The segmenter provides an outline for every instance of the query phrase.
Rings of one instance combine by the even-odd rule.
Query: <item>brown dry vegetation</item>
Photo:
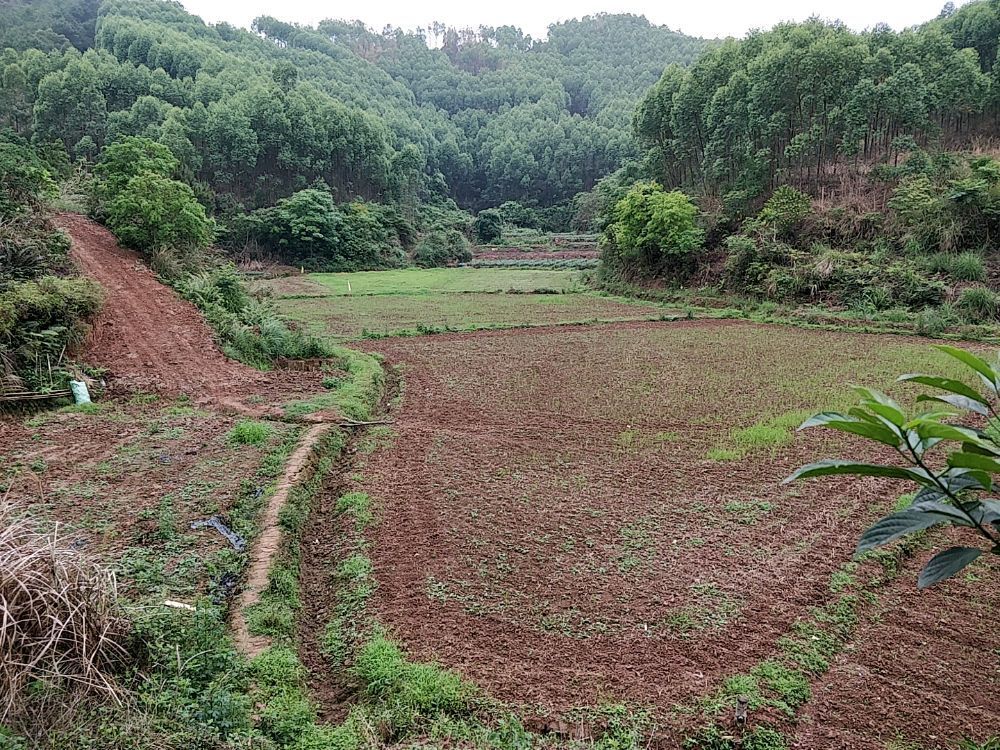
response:
[[[113,674],[126,658],[125,640],[128,627],[117,600],[115,576],[91,556],[80,552],[56,532],[46,533],[39,524],[25,517],[5,500],[0,500],[0,723],[23,720],[28,685],[43,680],[62,703],[95,692],[112,702],[120,699]],[[36,699],[31,709],[39,710]]]

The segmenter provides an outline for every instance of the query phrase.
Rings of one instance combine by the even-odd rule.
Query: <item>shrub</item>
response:
[[[887,265],[872,261],[869,272],[874,283],[883,283],[891,289],[895,301],[913,308],[940,304],[944,299],[946,291],[944,284],[939,281],[923,276],[912,262],[901,260]]]
[[[7,218],[28,212],[39,205],[44,198],[56,195],[56,186],[51,177],[49,171],[33,149],[24,144],[0,140],[0,216]]]
[[[800,226],[802,222],[811,212],[812,203],[809,196],[787,185],[781,185],[773,193],[764,205],[753,223],[754,226],[771,231],[777,236],[788,237]]]
[[[148,138],[142,137],[130,136],[109,145],[105,148],[95,169],[100,179],[97,188],[100,197],[105,200],[112,200],[127,189],[128,184],[136,177],[146,174],[168,178],[172,177],[180,164],[167,147]]]
[[[251,366],[266,369],[278,359],[316,358],[329,356],[332,350],[320,340],[280,320],[270,303],[264,299],[256,299],[247,294],[234,267],[227,265],[208,272],[191,276],[179,285],[179,290],[184,297],[199,307],[214,330],[224,352],[229,356]]]
[[[906,240],[911,240],[924,249],[950,251],[960,247],[986,247],[997,232],[1000,213],[1000,194],[996,176],[1000,169],[1000,164],[988,157],[972,159],[968,164],[953,163],[938,165],[924,173],[904,179],[895,190],[889,204]]]
[[[499,206],[498,210],[504,223],[515,227],[532,228],[537,228],[539,221],[537,213],[534,209],[528,208],[521,204],[515,201],[507,201]]]
[[[472,254],[468,240],[462,233],[454,229],[434,231],[424,237],[418,242],[414,255],[414,262],[419,266],[424,268],[445,266],[472,261]]]
[[[676,272],[684,269],[693,253],[703,245],[704,233],[697,225],[698,209],[684,193],[678,191],[666,192],[656,183],[636,183],[614,208],[614,221],[607,229],[602,239],[603,249],[602,260],[628,276],[651,277],[666,272]]]
[[[1000,296],[992,290],[985,287],[971,287],[963,290],[955,304],[955,306],[967,321],[971,323],[977,323],[996,320],[1000,314]]]
[[[928,176],[921,175],[904,180],[896,189],[889,203],[897,221],[905,231],[906,237],[915,241],[920,247],[950,249],[950,244],[943,235],[952,221],[947,204]]]
[[[498,242],[502,239],[503,229],[503,217],[500,211],[495,209],[487,209],[479,213],[473,223],[473,229],[477,242],[481,244],[492,244]]]
[[[50,223],[36,216],[25,215],[10,218],[0,223],[0,292],[15,282],[32,280],[48,273],[65,271],[69,267],[67,262],[70,243],[67,234],[53,228]]]
[[[88,279],[45,276],[36,280],[13,285],[0,295],[0,380],[16,378],[14,382],[23,381],[33,389],[44,389],[64,385],[69,376],[59,368],[67,346],[82,339],[85,329],[78,321],[95,313],[101,305],[101,289]]]
[[[181,291],[188,300],[193,302],[200,308],[205,309],[212,306],[218,306],[230,313],[240,313],[250,304],[250,297],[246,292],[235,268],[231,266],[222,266],[214,271],[190,276],[181,285]]]
[[[726,239],[726,246],[729,253],[725,269],[725,283],[729,288],[761,298],[784,299],[798,295],[805,289],[799,274],[791,272],[797,264],[801,265],[808,255],[778,241],[755,239],[742,235],[733,235]]]
[[[807,296],[830,296],[840,302],[857,308],[882,310],[901,305],[916,309],[939,304],[944,300],[946,289],[943,283],[922,274],[914,261],[902,259],[890,263],[875,255],[834,250],[818,245],[809,252],[794,249],[780,242],[759,236],[755,238],[738,235],[728,238],[727,244],[730,254],[727,260],[725,280],[728,287],[758,297],[780,300]]]
[[[395,207],[356,200],[345,204],[335,204],[331,193],[324,187],[312,187],[295,193],[274,205],[233,220],[224,242],[231,248],[238,248],[250,243],[255,243],[285,260],[320,269],[342,271],[386,268],[401,265],[403,248],[412,244],[415,230]]]
[[[199,203],[188,185],[154,173],[144,172],[130,179],[123,189],[110,200],[107,206],[107,225],[124,244],[147,253],[162,247],[205,248],[213,240],[215,224],[206,215],[204,207]]]

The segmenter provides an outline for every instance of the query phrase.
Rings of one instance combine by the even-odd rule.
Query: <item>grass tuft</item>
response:
[[[376,635],[358,651],[352,671],[361,683],[366,694],[380,703],[396,732],[406,729],[421,720],[429,720],[440,714],[462,715],[470,712],[473,689],[458,676],[434,664],[409,662],[398,645],[384,636]]]
[[[247,420],[241,420],[231,429],[227,435],[227,441],[231,445],[262,445],[269,439],[273,431],[272,427],[266,423],[257,421]]]
[[[986,287],[977,286],[967,288],[962,291],[954,305],[968,322],[973,323],[989,322],[996,321],[1000,315],[1000,295]]]
[[[363,533],[373,519],[373,512],[371,508],[371,499],[366,493],[358,492],[344,494],[337,502],[336,511],[340,513],[345,513],[353,518],[355,526],[355,532],[359,534]]]

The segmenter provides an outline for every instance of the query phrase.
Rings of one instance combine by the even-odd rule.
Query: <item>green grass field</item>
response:
[[[463,267],[289,276],[260,283],[260,287],[273,293],[281,316],[306,325],[310,331],[337,340],[343,340],[444,331],[459,331],[586,322],[643,320],[682,314],[678,309],[661,304],[601,296],[586,290],[580,271],[566,271]]]
[[[306,324],[312,332],[340,340],[375,335],[379,336],[412,334],[432,330],[469,330],[596,321],[619,321],[649,319],[676,312],[655,304],[634,303],[583,293],[555,294],[521,294],[469,293],[465,294],[420,293],[404,294],[307,298],[279,298],[276,303],[283,317]]]
[[[310,274],[307,279],[323,287],[328,294],[342,295],[389,294],[417,294],[447,292],[499,292],[512,290],[522,292],[550,289],[561,291],[578,287],[580,283],[581,273],[577,271],[509,269],[457,268],[436,268],[432,269],[407,269],[348,273]]]

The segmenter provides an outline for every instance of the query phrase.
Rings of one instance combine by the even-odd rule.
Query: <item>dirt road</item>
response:
[[[196,308],[159,281],[134,252],[122,248],[107,229],[81,215],[61,214],[55,218],[55,223],[69,233],[72,239],[71,255],[83,273],[101,285],[106,296],[85,349],[87,362],[108,369],[111,382],[117,387],[166,393],[183,393],[222,397],[264,380],[264,374],[226,358],[216,345],[209,328]]]

